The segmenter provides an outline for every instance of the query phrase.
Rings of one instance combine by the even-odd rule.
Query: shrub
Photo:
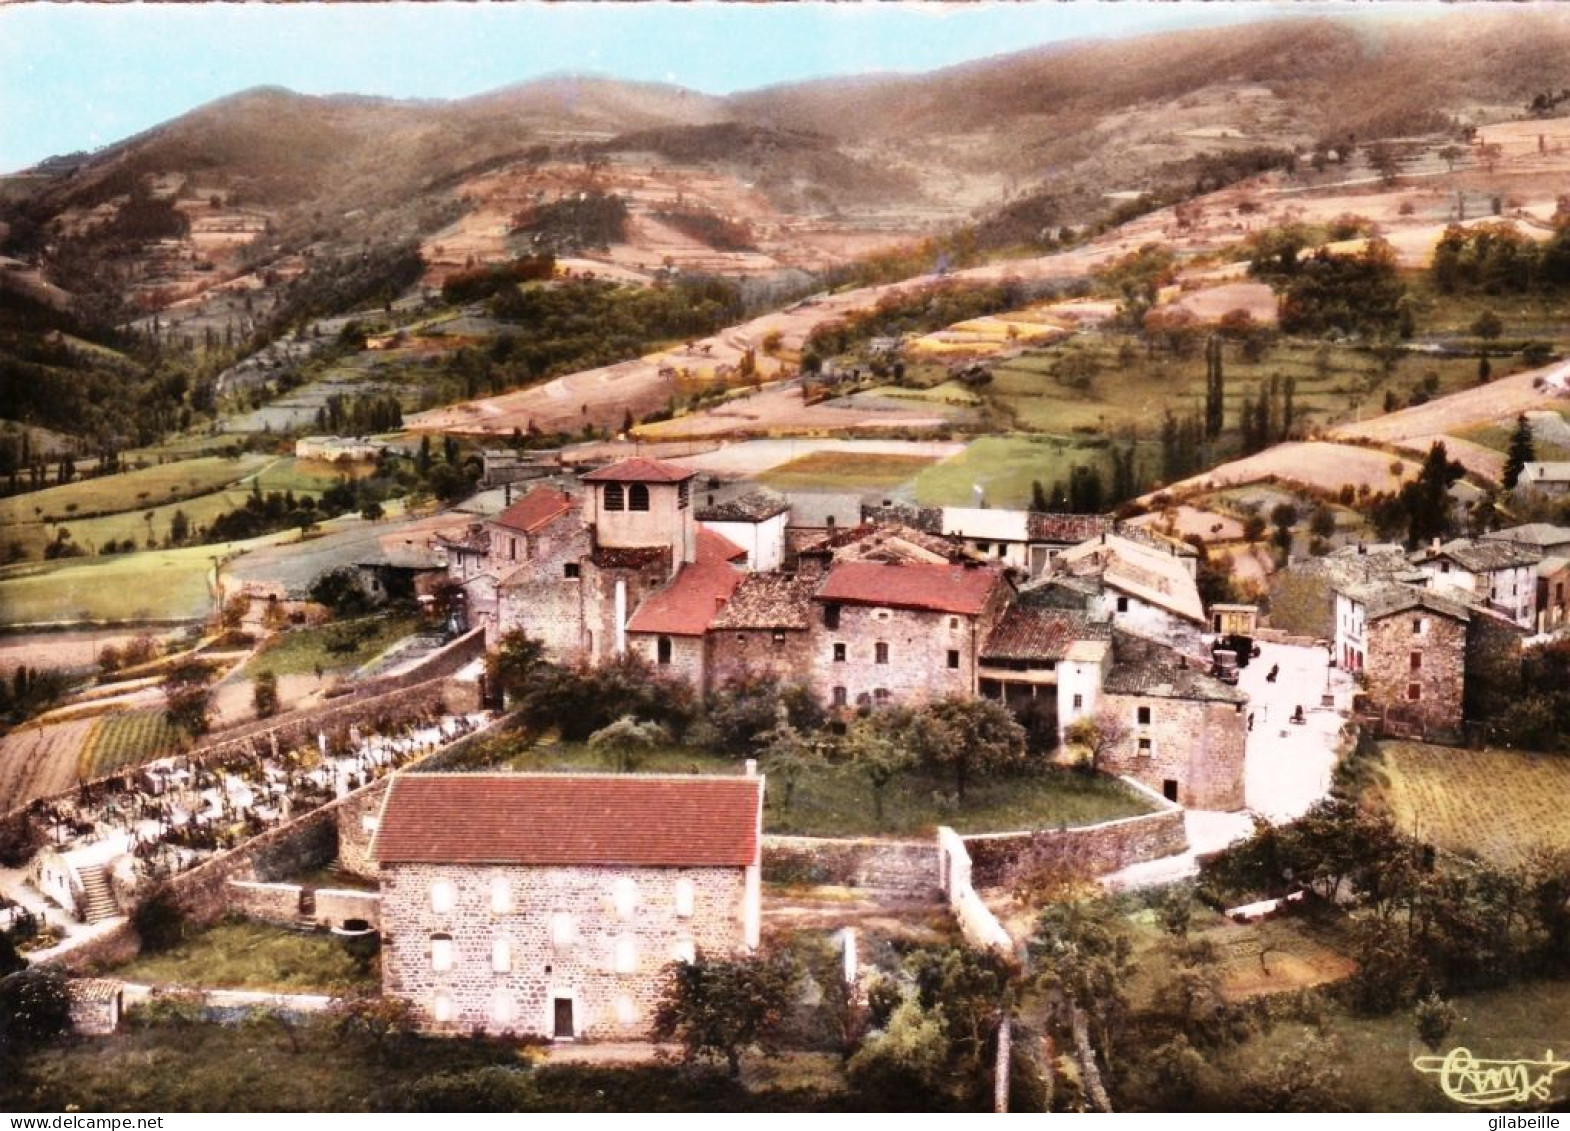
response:
[[[141,941],[143,950],[154,953],[170,949],[179,944],[185,936],[186,913],[171,887],[165,885],[157,888],[138,904],[131,914],[131,922]]]
[[[70,1027],[70,995],[64,975],[50,968],[40,967],[18,971],[0,979],[0,1047],[23,1048],[46,1041],[67,1031]]]

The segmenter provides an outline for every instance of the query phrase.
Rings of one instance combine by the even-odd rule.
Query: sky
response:
[[[259,85],[282,86],[306,94],[352,93],[407,98],[460,98],[548,74],[573,73],[672,83],[714,95],[831,75],[924,71],[1057,41],[1229,23],[1317,11],[1371,10],[1367,3],[1168,2],[1071,0],[1016,3],[691,3],[483,2],[475,3],[204,3],[168,4],[28,3],[0,6],[0,172],[14,171],[51,155],[102,147],[227,94]]]

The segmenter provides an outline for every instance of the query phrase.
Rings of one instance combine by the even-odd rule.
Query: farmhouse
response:
[[[1526,462],[1517,483],[1516,491],[1538,492],[1554,497],[1560,497],[1570,494],[1570,462]]]
[[[546,1036],[556,1040],[646,1038],[664,969],[672,961],[741,953],[759,944],[763,777],[527,774],[410,774],[397,776],[386,797],[370,850],[381,874],[384,993],[409,1001],[423,1024],[438,1031]]]
[[[983,647],[979,675],[979,694],[1007,702],[1028,730],[1061,743],[1065,728],[1097,711],[1104,677],[1111,663],[1111,625],[1093,620],[1083,613],[1018,602],[1010,606],[994,626]]]
[[[1363,675],[1371,708],[1428,730],[1451,734],[1459,731],[1463,716],[1468,630],[1472,613],[1461,601],[1421,588],[1389,581],[1351,587],[1337,593],[1335,653],[1339,663],[1348,670]]]
[[[337,463],[370,462],[376,460],[388,447],[387,443],[365,437],[314,436],[297,439],[295,446],[295,458]]]
[[[1485,605],[1524,628],[1531,629],[1535,619],[1536,591],[1536,566],[1541,556],[1538,551],[1510,542],[1457,539],[1446,543],[1435,545],[1414,555],[1414,563],[1430,580],[1431,587],[1459,590],[1469,599]]]

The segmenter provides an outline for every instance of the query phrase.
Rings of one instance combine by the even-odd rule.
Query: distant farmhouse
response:
[[[340,462],[350,463],[375,461],[389,446],[384,442],[365,437],[314,436],[297,439],[295,445],[295,458],[335,463]]]

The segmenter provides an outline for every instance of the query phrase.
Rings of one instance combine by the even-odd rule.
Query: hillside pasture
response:
[[[0,813],[34,799],[49,796],[69,790],[77,784],[82,754],[99,719],[84,719],[22,728],[0,737]]]
[[[1077,465],[1097,467],[1105,485],[1110,485],[1109,446],[1104,442],[1056,437],[1015,435],[982,437],[969,444],[963,453],[925,470],[917,478],[914,486],[917,503],[932,506],[975,506],[975,486],[984,489],[987,505],[995,507],[1028,507],[1034,482],[1040,482],[1046,491],[1057,481],[1067,482],[1072,468]],[[1150,466],[1155,455],[1143,444],[1136,460],[1136,470]]]
[[[265,456],[247,455],[234,458],[212,456],[175,462],[112,475],[97,477],[0,499],[0,538],[10,534],[3,528],[44,521],[74,523],[91,516],[134,512],[138,515],[151,508],[195,498],[228,487],[253,474],[269,461]]]
[[[213,558],[220,554],[221,545],[69,560],[0,569],[0,623],[15,625],[88,622],[112,623],[130,621],[185,621],[202,619],[211,609],[209,578]]]
[[[1502,867],[1521,866],[1537,851],[1570,851],[1570,823],[1564,819],[1564,798],[1570,790],[1570,759],[1501,749],[1466,750],[1409,742],[1391,742],[1383,745],[1385,782],[1376,797],[1402,830],[1445,851],[1481,859]]]
[[[192,532],[210,523],[221,514],[244,507],[249,491],[236,489],[226,489],[165,505],[87,519],[50,524],[31,522],[0,528],[0,539],[7,544],[20,543],[28,559],[42,559],[46,547],[57,539],[62,529],[69,532],[71,543],[92,555],[108,544],[132,540],[139,549],[145,548],[149,539],[158,544],[169,536],[176,512],[183,513]]]

